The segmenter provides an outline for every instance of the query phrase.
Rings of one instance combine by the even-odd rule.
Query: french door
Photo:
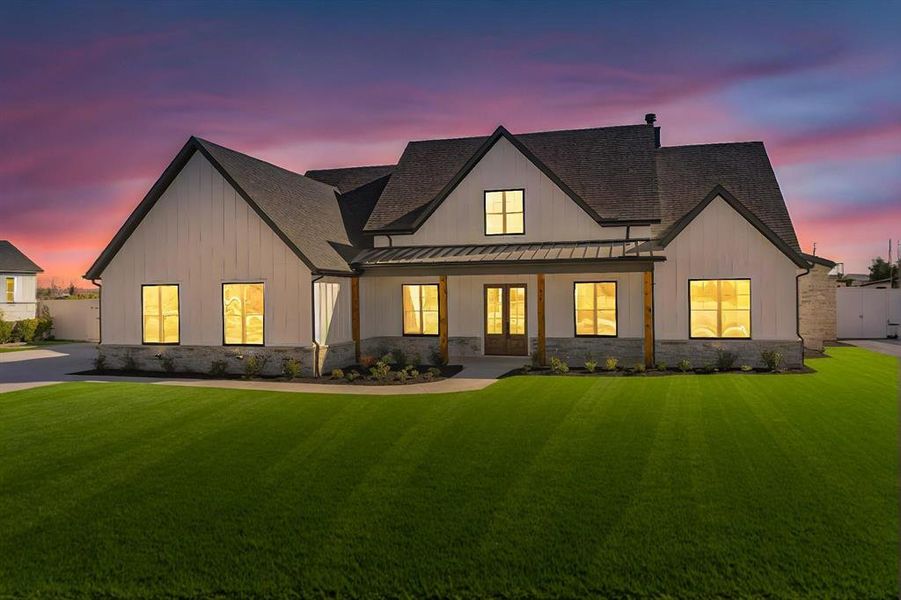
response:
[[[526,284],[486,284],[484,288],[485,326],[485,355],[528,355],[526,292]]]

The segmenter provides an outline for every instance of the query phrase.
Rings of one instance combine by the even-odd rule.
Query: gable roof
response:
[[[500,125],[491,136],[409,142],[365,228],[366,232],[410,232],[418,228],[502,137],[510,142],[593,218],[600,223],[655,222],[658,218],[654,162],[655,130],[645,125],[626,126],[530,133],[514,135]]]
[[[725,189],[738,204],[756,217],[783,242],[796,253],[800,253],[800,248],[778,183],[762,142],[740,142],[668,147],[660,148],[656,155],[657,177],[661,222],[652,229],[655,237],[670,238],[672,230],[717,186]]]
[[[731,192],[720,185],[716,185],[705,197],[702,201],[694,206],[677,221],[670,226],[657,240],[657,244],[661,247],[665,247],[686,227],[717,197],[721,198],[735,210],[799,267],[807,269],[811,265],[802,257],[799,251],[789,245],[771,228],[736,198]]]
[[[101,273],[195,152],[200,152],[235,189],[270,227],[312,271],[326,273],[352,273],[341,248],[351,245],[338,204],[335,188],[320,182],[196,137],[191,137],[87,272],[84,278],[91,279],[99,278]]]
[[[27,273],[25,274],[44,272],[41,268],[17,248],[9,240],[0,240],[0,273]]]

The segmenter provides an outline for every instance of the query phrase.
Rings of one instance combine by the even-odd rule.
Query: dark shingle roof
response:
[[[44,271],[10,242],[6,240],[0,240],[0,273],[4,272],[9,273],[35,273]]]
[[[661,221],[654,229],[655,236],[664,237],[677,222],[703,200],[712,189],[719,185],[728,191],[746,208],[796,252],[801,252],[783,197],[762,142],[744,142],[670,147],[657,149],[657,174]]]
[[[330,169],[308,170],[304,176],[327,184],[338,189],[343,194],[391,174],[396,165],[381,165]]]
[[[502,128],[503,136],[516,144],[520,144],[574,195],[574,199],[585,207],[598,221],[652,221],[657,219],[657,206],[654,157],[655,141],[654,128],[644,125],[531,133],[512,136]],[[466,167],[477,152],[486,152],[498,137],[497,131],[494,136],[419,141],[408,144],[384,192],[366,226],[366,231],[410,229],[452,190],[448,185]]]
[[[351,245],[338,204],[334,187],[204,140],[197,140],[272,221],[276,226],[300,251],[317,270],[351,272],[341,253],[336,250],[335,245]]]

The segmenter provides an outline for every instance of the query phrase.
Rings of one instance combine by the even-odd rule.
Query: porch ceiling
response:
[[[462,245],[385,247],[362,250],[352,261],[352,266],[363,269],[387,267],[438,266],[531,265],[567,265],[591,263],[628,263],[664,260],[663,253],[655,250],[648,240],[609,240],[481,245]]]

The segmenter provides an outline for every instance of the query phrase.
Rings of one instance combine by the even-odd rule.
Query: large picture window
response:
[[[177,285],[143,285],[142,293],[143,344],[178,344],[180,334],[179,311],[179,289]]]
[[[750,279],[722,279],[720,280],[690,280],[690,338],[751,338]]]
[[[5,280],[4,295],[6,303],[14,303],[15,299],[15,277],[6,277]]]
[[[524,233],[524,190],[485,191],[485,235],[511,235]]]
[[[617,336],[616,295],[617,289],[616,282],[576,282],[574,292],[575,314],[575,332],[577,336]]]
[[[404,284],[402,288],[403,302],[403,335],[439,335],[439,317],[438,284]]]
[[[224,340],[225,345],[264,345],[264,283],[227,283],[223,284]]]

